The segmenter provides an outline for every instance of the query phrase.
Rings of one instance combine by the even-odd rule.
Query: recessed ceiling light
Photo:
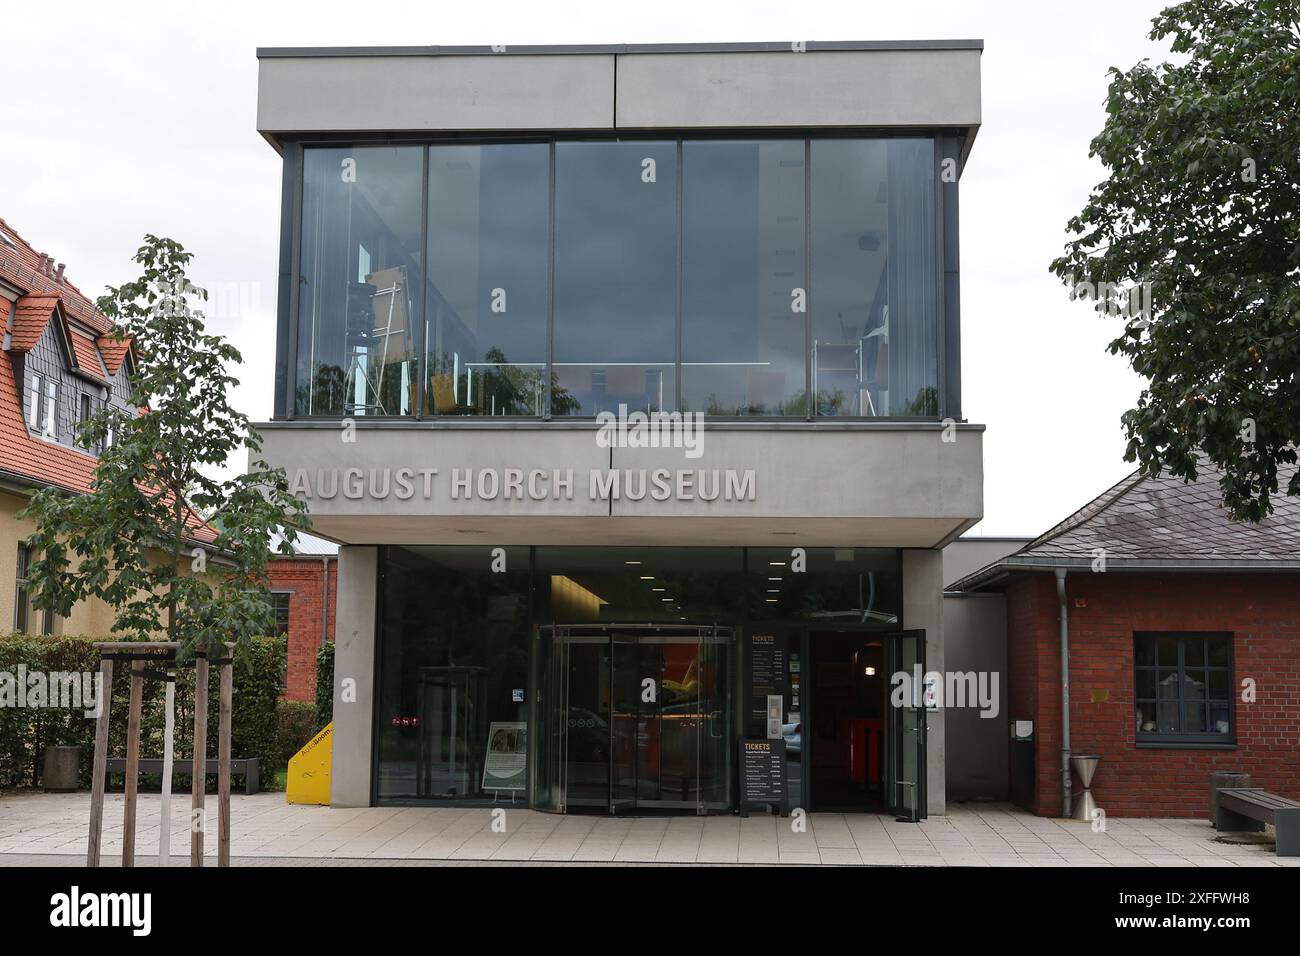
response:
[[[773,594],[778,594],[780,593],[780,589],[768,589],[766,593]]]
[[[767,581],[775,581],[779,582],[783,580],[783,578],[778,576],[776,577],[768,577]]]
[[[784,567],[787,563],[783,561],[773,561],[769,562],[769,566],[776,567]]]
[[[654,580],[654,576],[648,575],[643,575],[639,577],[642,580]]]
[[[624,562],[627,565],[640,565],[642,562],[638,560],[628,560]]]
[[[654,592],[662,592],[666,590],[666,589],[661,587],[652,588],[653,593]]]
[[[661,600],[664,602],[671,602],[674,600],[671,598],[662,598]]]
[[[766,598],[766,603],[778,603],[778,599],[771,598],[767,599]]]

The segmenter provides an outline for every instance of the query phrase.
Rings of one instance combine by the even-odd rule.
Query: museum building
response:
[[[959,179],[980,122],[980,41],[474,48],[260,49],[257,127],[283,160],[274,417],[259,426],[267,460],[286,469],[319,534],[338,543],[332,803],[344,806],[454,802],[568,812],[726,812],[770,803],[807,809],[885,809],[914,818],[945,810],[945,711],[920,696],[891,707],[889,674],[944,670],[942,549],[982,517],[982,430],[961,412],[958,210]]]

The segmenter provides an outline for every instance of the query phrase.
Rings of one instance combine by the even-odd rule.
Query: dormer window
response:
[[[39,433],[49,438],[57,438],[58,382],[48,377],[33,374],[29,391],[28,426],[31,431]]]

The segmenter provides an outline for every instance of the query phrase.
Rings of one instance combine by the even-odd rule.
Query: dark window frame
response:
[[[287,689],[289,648],[289,631],[293,592],[288,590],[271,590],[270,594],[274,619],[274,624],[272,636],[283,641],[285,651],[283,664],[279,677],[279,687],[281,691]]]
[[[51,609],[39,609],[32,606],[28,577],[28,573],[36,555],[31,545],[24,541],[20,541],[17,546],[17,555],[15,585],[14,630],[23,633],[32,633],[29,628],[35,616],[39,612],[41,623],[40,636],[50,636],[61,632],[58,615]]]
[[[32,559],[32,549],[26,542],[20,541],[17,546],[17,557],[15,587],[14,628],[16,632],[26,633],[30,622],[30,597],[27,578]]]
[[[1133,635],[1134,715],[1136,720],[1142,704],[1152,704],[1158,709],[1160,704],[1176,702],[1180,728],[1184,722],[1184,704],[1192,701],[1185,701],[1181,691],[1187,679],[1188,672],[1199,672],[1205,676],[1205,697],[1200,700],[1207,707],[1227,704],[1229,729],[1226,734],[1195,731],[1142,731],[1139,724],[1135,729],[1136,745],[1164,745],[1211,748],[1237,745],[1237,732],[1234,633],[1221,631],[1135,631]],[[1145,672],[1153,673],[1158,686],[1160,671],[1176,672],[1179,694],[1173,700],[1139,696],[1139,677]],[[1155,645],[1162,639],[1177,640],[1177,661],[1166,665],[1155,655],[1153,664],[1138,664],[1138,642],[1148,641]],[[1187,639],[1204,639],[1207,643],[1207,663],[1189,665],[1186,661],[1186,643]],[[1227,649],[1227,665],[1209,665],[1208,660],[1208,641],[1223,641]],[[1210,697],[1209,676],[1211,672],[1227,674],[1227,699]]]

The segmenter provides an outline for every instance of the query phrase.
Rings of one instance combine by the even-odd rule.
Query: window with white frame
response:
[[[49,377],[33,373],[29,390],[28,425],[29,429],[51,438],[57,438],[59,382]]]

